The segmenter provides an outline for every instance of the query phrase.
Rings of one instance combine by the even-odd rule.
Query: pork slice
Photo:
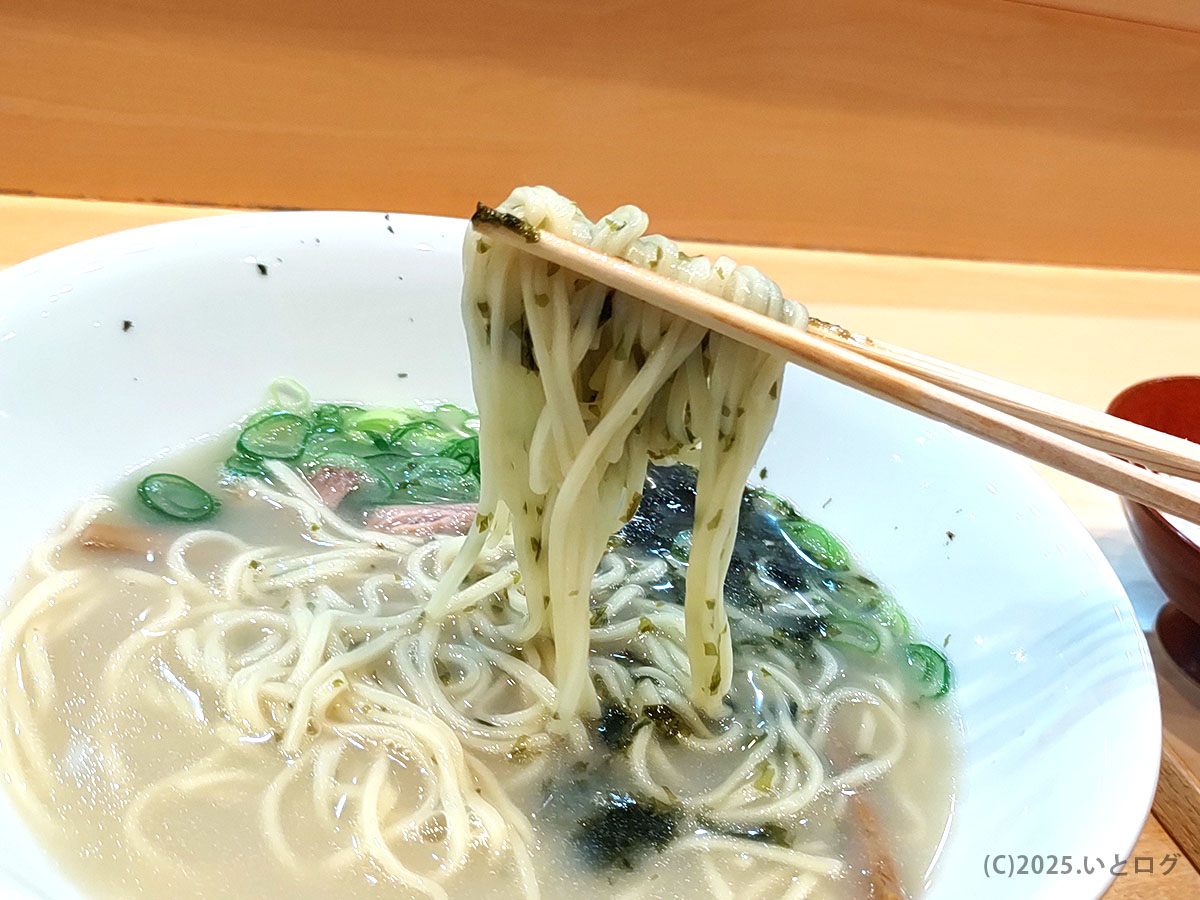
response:
[[[391,534],[427,537],[438,535],[460,535],[466,533],[476,516],[476,505],[469,503],[445,504],[391,505],[378,507],[370,512],[365,523],[368,528]]]
[[[94,522],[86,527],[79,537],[79,544],[88,549],[121,552],[135,552],[141,554],[157,554],[163,550],[163,539],[153,533],[139,528],[102,522]]]
[[[359,475],[354,470],[339,466],[323,465],[306,474],[306,479],[324,505],[331,509],[336,509],[349,494],[358,488],[360,484]]]

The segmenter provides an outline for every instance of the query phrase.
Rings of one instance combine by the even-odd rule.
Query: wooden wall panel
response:
[[[56,195],[237,205],[376,208],[463,214],[479,199],[498,201],[514,183],[545,182],[575,196],[593,213],[630,199],[651,210],[656,226],[675,235],[767,244],[968,257],[1200,269],[1200,32],[1081,11],[999,0],[767,0],[665,2],[528,0],[423,2],[326,0],[5,0],[0,7],[0,189]]]

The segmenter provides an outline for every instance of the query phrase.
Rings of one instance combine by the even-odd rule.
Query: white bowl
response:
[[[795,368],[789,372],[779,421],[763,456],[770,484],[845,538],[869,570],[886,582],[931,639],[947,635],[966,735],[962,797],[928,900],[1003,898],[1095,899],[1109,883],[1113,856],[1128,856],[1151,804],[1160,753],[1160,711],[1148,650],[1125,593],[1086,530],[1019,458]],[[221,429],[261,401],[266,384],[279,374],[295,377],[319,395],[384,403],[435,397],[470,404],[468,365],[458,308],[462,220],[380,214],[315,212],[258,214],[202,219],[123,232],[57,251],[0,273],[0,585],[6,587],[26,552],[75,503],[145,461]],[[80,896],[34,842],[5,800],[0,808],[0,893],[59,898]],[[1072,875],[985,876],[985,862],[996,855],[1072,857]]]

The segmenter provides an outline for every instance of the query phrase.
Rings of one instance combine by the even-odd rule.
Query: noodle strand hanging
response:
[[[463,308],[481,422],[482,494],[476,538],[468,545],[467,560],[502,508],[511,516],[514,545],[529,600],[528,634],[547,631],[554,637],[560,718],[599,713],[598,696],[588,677],[589,587],[610,538],[637,511],[648,462],[687,461],[699,471],[685,605],[692,700],[709,715],[718,715],[732,679],[731,641],[722,588],[737,529],[737,510],[745,482],[775,419],[784,363],[770,355],[671,316],[636,299],[468,231],[466,240]],[[783,298],[777,286],[759,272],[724,258],[689,257],[666,238],[645,234],[649,219],[634,206],[621,207],[593,224],[570,201],[547,188],[519,188],[498,209],[529,224],[649,268],[796,327],[806,327],[807,311]],[[439,601],[463,574],[460,566],[453,568]]]

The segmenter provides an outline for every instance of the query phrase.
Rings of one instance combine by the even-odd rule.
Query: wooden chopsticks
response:
[[[823,337],[836,341],[868,357],[941,386],[1091,447],[1144,465],[1158,472],[1200,481],[1200,445],[1093,409],[909,350],[849,332],[841,327],[813,318],[808,328]]]
[[[1185,478],[1200,480],[1200,446],[910,351],[858,337],[816,319],[808,332],[796,329],[659,274],[544,231],[481,205],[471,223],[478,232],[612,287],[700,325],[902,407],[927,416],[1149,506],[1200,523],[1200,494],[1126,460],[1133,460]]]

